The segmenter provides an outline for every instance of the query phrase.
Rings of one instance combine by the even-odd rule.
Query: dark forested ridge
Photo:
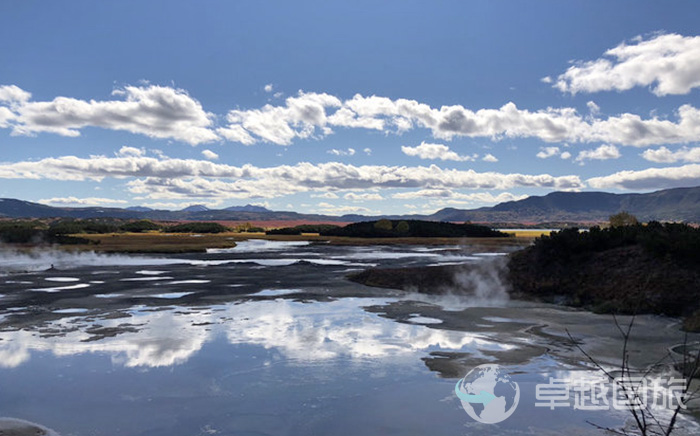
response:
[[[508,237],[509,235],[492,229],[486,226],[471,224],[457,224],[444,222],[413,220],[394,220],[382,219],[375,221],[368,221],[350,224],[343,227],[333,228],[320,233],[324,236],[335,236],[377,238],[394,237]]]

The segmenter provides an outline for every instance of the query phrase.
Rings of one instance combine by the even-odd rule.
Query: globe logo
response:
[[[455,392],[467,414],[476,421],[488,424],[493,424],[501,422],[508,418],[516,409],[520,398],[520,392],[518,384],[512,381],[509,376],[496,364],[483,364],[474,368],[463,378],[456,383]]]

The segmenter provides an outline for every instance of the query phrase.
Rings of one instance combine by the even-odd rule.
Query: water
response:
[[[345,280],[346,271],[376,265],[389,267],[430,265],[445,262],[490,262],[498,259],[483,247],[340,247],[311,244],[269,244],[253,241],[237,250],[211,251],[206,254],[167,256],[104,256],[51,252],[11,258],[0,286],[0,415],[33,421],[64,435],[239,435],[532,434],[601,434],[585,420],[608,426],[621,426],[628,415],[618,411],[588,412],[568,408],[548,409],[535,406],[536,385],[551,377],[590,377],[595,375],[564,336],[565,325],[605,362],[613,362],[620,346],[609,317],[552,306],[503,300],[501,290],[493,290],[494,301],[489,303],[482,289],[478,298],[460,295],[430,296],[364,287]],[[496,425],[479,424],[466,415],[454,393],[455,382],[475,366],[487,362],[500,363],[520,386],[521,396],[517,411],[505,421]],[[637,330],[640,336],[632,346],[641,365],[651,362],[665,345],[683,340],[674,320],[658,317],[639,317]],[[682,420],[690,435],[697,430],[692,421]]]

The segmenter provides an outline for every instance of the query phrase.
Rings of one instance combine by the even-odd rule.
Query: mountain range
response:
[[[531,196],[522,200],[505,202],[489,207],[470,209],[445,208],[431,215],[399,215],[381,216],[392,219],[419,219],[458,222],[467,221],[489,223],[547,223],[558,222],[585,223],[606,221],[610,215],[623,211],[631,213],[643,221],[656,220],[700,223],[700,187],[670,189],[640,194],[618,194],[602,192],[553,192],[543,196]],[[56,217],[77,218],[107,218],[169,220],[186,220],[299,221],[354,222],[379,218],[360,215],[333,216],[282,211],[272,211],[260,206],[249,205],[229,207],[225,209],[215,210],[202,205],[194,205],[178,211],[156,210],[144,207],[115,208],[95,207],[70,208],[66,207],[55,207],[21,200],[5,198],[0,200],[0,217],[11,218],[52,218]]]

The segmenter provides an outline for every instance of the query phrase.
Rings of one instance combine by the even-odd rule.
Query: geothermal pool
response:
[[[571,407],[537,407],[537,386],[552,378],[591,380],[598,376],[566,336],[565,327],[605,365],[614,365],[621,344],[611,317],[550,305],[511,300],[497,274],[469,278],[482,287],[478,295],[465,295],[458,289],[444,297],[365,287],[345,280],[347,273],[365,268],[484,263],[500,269],[502,255],[516,247],[489,248],[464,246],[419,247],[411,246],[340,247],[320,244],[250,240],[232,249],[209,250],[207,254],[134,256],[46,251],[30,253],[1,252],[0,262],[0,415],[33,422],[61,435],[251,435],[602,434],[587,422],[618,428],[630,417],[624,410],[576,410],[572,392]],[[455,393],[455,383],[475,367],[487,363],[498,364],[521,389],[517,407],[509,418],[497,424],[478,423],[466,413]],[[676,320],[654,316],[637,317],[631,349],[633,362],[642,368],[658,360],[669,347],[685,340]],[[682,434],[697,434],[700,428],[691,414],[682,418]]]

